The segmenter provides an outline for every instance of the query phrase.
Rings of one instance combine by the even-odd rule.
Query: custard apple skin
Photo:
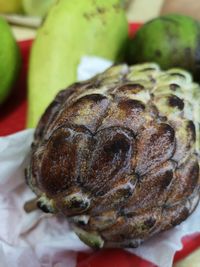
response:
[[[176,69],[161,71],[158,65],[153,63],[147,63],[129,67],[125,64],[113,66],[100,74],[87,81],[76,83],[65,90],[59,92],[42,117],[36,129],[31,154],[31,160],[26,172],[26,179],[28,184],[38,197],[38,205],[44,212],[61,213],[65,215],[82,241],[93,247],[137,247],[145,240],[156,234],[180,224],[193,212],[199,201],[199,193],[200,177],[199,173],[200,121],[200,87],[192,81],[191,75],[184,70]]]

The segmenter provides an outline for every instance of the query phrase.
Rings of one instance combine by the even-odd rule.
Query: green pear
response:
[[[28,101],[29,105],[28,116],[28,127],[35,127],[40,117],[46,108],[58,92],[77,80],[77,67],[82,56],[87,55],[93,55],[116,61],[124,54],[125,45],[128,37],[128,25],[125,12],[122,8],[119,0],[86,0],[82,1],[78,0],[69,1],[65,0],[58,0],[56,4],[51,8],[42,26],[38,32],[37,36],[32,48],[28,82]]]

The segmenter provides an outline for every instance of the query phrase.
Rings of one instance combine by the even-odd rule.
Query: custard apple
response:
[[[186,71],[179,69],[160,70],[159,65],[152,63],[146,63],[128,67],[126,64],[113,66],[102,73],[89,80],[76,83],[65,90],[59,92],[42,117],[36,129],[31,154],[31,160],[26,172],[26,179],[28,184],[38,197],[37,204],[44,212],[56,213],[62,213],[68,220],[81,240],[92,247],[136,247],[152,236],[181,223],[193,212],[199,201],[200,177],[199,167],[200,149],[200,87],[192,81],[191,75]]]

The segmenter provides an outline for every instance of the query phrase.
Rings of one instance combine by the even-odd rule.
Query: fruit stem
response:
[[[38,199],[39,198],[35,198],[30,200],[26,202],[25,201],[24,208],[25,212],[29,213],[38,209],[37,203]]]

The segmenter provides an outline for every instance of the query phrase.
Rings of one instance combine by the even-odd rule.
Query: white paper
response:
[[[76,252],[90,249],[80,241],[70,228],[65,218],[57,217],[53,215],[45,214],[38,210],[28,214],[24,213],[23,206],[26,200],[30,200],[34,195],[25,183],[24,175],[24,171],[29,159],[30,146],[33,136],[33,130],[26,130],[7,137],[0,138],[0,235],[0,267],[76,267]],[[192,215],[184,222],[171,230],[167,231],[152,238],[136,249],[129,249],[128,251],[148,260],[161,267],[172,267],[173,257],[176,251],[181,249],[181,239],[186,235],[200,232],[200,204]],[[79,69],[79,73],[86,73],[80,76],[82,80],[103,70],[108,67],[108,62],[106,61],[103,69],[104,60],[90,57],[83,59]]]
[[[67,222],[64,218],[59,218],[51,215],[45,214],[38,210],[28,214],[24,213],[23,206],[26,200],[32,199],[34,195],[25,183],[24,174],[24,170],[29,158],[30,145],[32,141],[33,134],[33,130],[27,130],[7,137],[0,138],[0,219],[0,267],[38,267],[43,266],[48,267],[52,266],[61,267],[67,266],[72,267],[76,265],[76,250],[81,250],[88,249],[77,237],[71,230]]]
[[[77,71],[77,77],[78,81],[82,81],[88,79],[89,79],[97,74],[98,74],[102,72],[106,69],[112,66],[113,62],[109,60],[101,58],[94,56],[83,56],[80,61]]]

